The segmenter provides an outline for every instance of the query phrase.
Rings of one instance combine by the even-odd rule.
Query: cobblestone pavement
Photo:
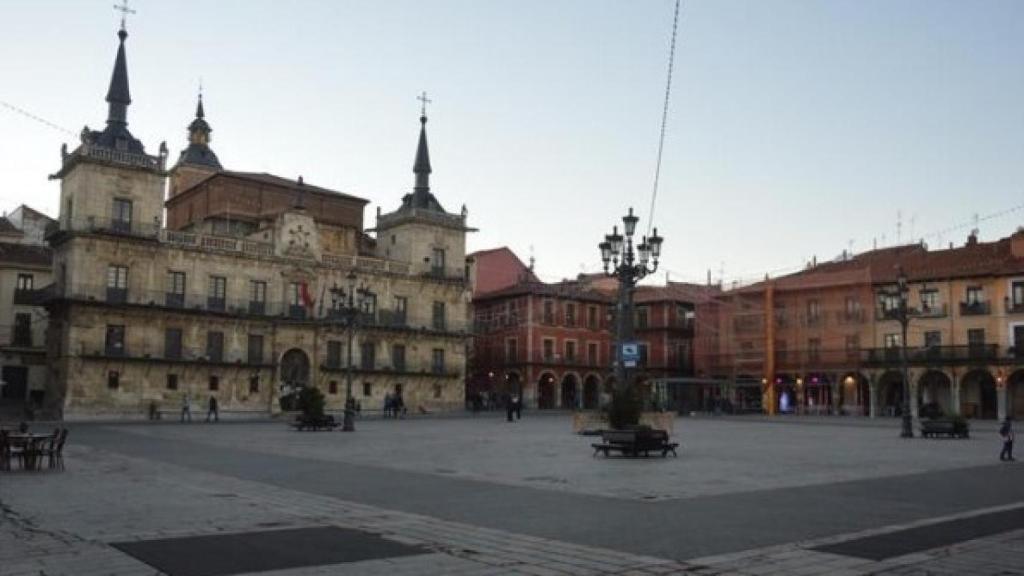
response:
[[[324,464],[319,473],[333,475],[349,469],[326,466],[328,460],[354,458],[353,454],[386,453],[390,434],[415,443],[413,431],[426,435],[425,443],[432,446],[431,430],[485,430],[469,419],[446,426],[441,422],[418,422],[400,429],[362,427],[358,439],[368,447],[346,453],[343,434],[281,434],[281,425],[257,424],[222,426],[115,426],[98,429],[95,441],[68,444],[65,473],[0,473],[0,576],[111,575],[153,575],[161,572],[109,546],[117,542],[333,525],[364,530],[398,542],[426,547],[428,554],[259,573],[272,576],[319,574],[391,575],[614,574],[638,575],[671,574],[1024,574],[1024,528],[877,562],[811,550],[818,546],[991,511],[1024,506],[1016,501],[888,525],[875,521],[871,528],[765,546],[746,546],[760,540],[744,535],[741,525],[732,533],[715,533],[715,538],[740,542],[733,552],[681,559],[629,552],[615,545],[585,545],[579,538],[540,536],[532,531],[494,528],[481,521],[457,521],[440,513],[426,514],[308,488],[298,471],[293,481],[266,482],[198,467],[176,454],[160,454],[136,453],[110,440],[111,436],[124,439],[178,439],[182,453],[199,445],[239,451],[253,449],[269,454],[300,454],[303,458]],[[752,423],[709,422],[713,432],[746,436]],[[520,439],[546,434],[551,423],[537,422],[535,431],[525,427]],[[407,465],[376,469],[384,476],[414,474]],[[580,447],[581,439],[569,435],[553,440],[550,445]],[[659,461],[631,462],[645,467],[649,476],[660,473]],[[426,499],[442,498],[434,488],[407,497]],[[958,466],[969,466],[973,457],[965,451],[954,457]],[[460,460],[447,456],[457,477],[464,468]],[[632,526],[620,527],[619,538],[628,543]],[[598,502],[634,499],[621,492]],[[629,505],[660,507],[668,502],[636,502]],[[476,437],[485,447],[490,433],[480,432]],[[329,483],[345,484],[349,479],[340,474]],[[656,517],[632,517],[637,526]],[[589,506],[596,502],[590,495],[577,502]],[[677,535],[681,541],[697,536],[686,531]],[[606,478],[604,486],[615,486],[621,479]],[[569,492],[560,487],[535,493]],[[446,480],[453,472],[432,472]],[[500,486],[517,484],[493,478]],[[374,463],[361,455],[361,466]],[[461,490],[474,484],[451,484]],[[83,428],[77,436],[90,436]],[[823,490],[833,488],[821,480]],[[971,444],[946,444],[956,448]]]

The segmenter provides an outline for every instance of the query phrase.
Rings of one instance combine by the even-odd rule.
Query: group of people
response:
[[[396,391],[395,393],[390,392],[386,393],[384,400],[384,418],[397,418],[402,417],[406,414],[407,410],[401,393]]]
[[[180,422],[192,422],[192,398],[190,393],[186,392],[182,397]],[[217,398],[213,395],[210,395],[207,405],[208,408],[206,418],[206,422],[219,422],[219,410]]]

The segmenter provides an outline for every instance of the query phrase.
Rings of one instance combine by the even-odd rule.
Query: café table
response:
[[[28,432],[23,433],[18,432],[7,434],[8,441],[12,447],[22,447],[23,451],[21,454],[24,470],[38,470],[42,460],[42,456],[43,448],[46,442],[54,438],[53,434],[39,434]]]

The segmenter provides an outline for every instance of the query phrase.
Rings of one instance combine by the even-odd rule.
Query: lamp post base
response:
[[[346,405],[344,410],[342,432],[351,432],[355,431],[354,422],[354,408],[351,399],[345,403]]]

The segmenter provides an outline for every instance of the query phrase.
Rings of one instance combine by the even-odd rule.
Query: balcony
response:
[[[1024,301],[1015,301],[1008,298],[1004,299],[1005,310],[1007,314],[1024,314]]]
[[[206,309],[212,311],[217,311],[222,312],[226,310],[226,299],[223,297],[207,297]]]
[[[920,318],[944,318],[948,316],[948,305],[944,303],[943,304],[939,304],[927,306],[922,304],[921,308],[917,310],[915,317]]]
[[[995,344],[979,344],[975,345],[907,347],[907,362],[913,365],[962,364],[969,364],[979,362],[991,362],[999,360],[999,347]],[[861,350],[861,362],[866,365],[885,366],[898,366],[901,360],[902,347],[887,347]]]
[[[855,309],[836,311],[836,322],[840,325],[850,325],[863,324],[865,320],[865,315],[863,309],[859,308]]]
[[[986,301],[977,301],[973,302],[960,302],[960,316],[968,316],[989,315],[991,310],[990,302]]]
[[[127,288],[120,288],[106,287],[106,295],[105,302],[112,304],[123,304],[128,302],[128,292]]]
[[[265,301],[258,301],[250,300],[248,304],[248,310],[249,314],[258,315],[265,315],[267,308]]]
[[[820,314],[815,314],[804,317],[803,322],[803,326],[811,328],[816,328],[823,327],[825,324],[824,316]]]
[[[165,301],[165,305],[170,308],[183,308],[185,304],[185,297],[184,293],[166,293]]]

